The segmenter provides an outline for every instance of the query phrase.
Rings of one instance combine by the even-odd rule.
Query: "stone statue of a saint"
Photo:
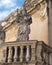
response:
[[[32,23],[32,19],[30,15],[29,15],[24,7],[21,7],[23,8],[18,11],[17,20],[16,20],[18,24],[19,30],[18,28],[18,32],[17,41],[25,41],[29,40],[30,28],[30,24]]]

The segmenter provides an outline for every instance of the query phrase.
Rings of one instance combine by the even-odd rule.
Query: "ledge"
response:
[[[44,41],[33,40],[29,40],[29,41],[17,42],[17,41],[5,42],[2,44],[0,44],[0,47],[7,46],[14,46],[18,45],[16,46],[23,45],[41,45],[42,46],[44,50],[49,51],[47,52],[52,53],[52,47],[51,47],[43,42]]]
[[[0,65],[26,65],[33,64],[34,65],[35,63],[35,61],[31,61],[27,62],[18,62],[6,63],[0,63]]]

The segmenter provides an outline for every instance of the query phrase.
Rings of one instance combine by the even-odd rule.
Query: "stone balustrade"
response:
[[[33,59],[35,52],[33,52],[33,50],[35,50],[35,45],[37,42],[36,40],[34,44],[33,40],[32,42],[11,42],[13,43],[10,42],[2,44],[1,45],[3,49],[4,52],[5,50],[5,53],[2,52],[3,54],[4,61],[3,59],[1,60],[5,63],[6,61],[7,63],[14,62],[28,62],[32,60],[33,60]],[[32,55],[32,51],[33,53]],[[4,57],[4,55],[5,55],[5,56]],[[34,59],[35,61],[35,58]]]
[[[29,52],[31,48],[30,48],[30,45],[26,46],[26,48],[24,48],[24,46],[9,46],[6,48],[6,52],[7,54],[6,53],[5,60],[4,60],[4,63],[5,61],[9,63],[11,62],[23,62],[24,61],[24,58],[26,59],[25,61],[27,61],[28,62],[30,60],[31,56],[30,56],[30,52]],[[25,57],[23,57],[24,55],[26,53]],[[19,51],[21,52],[19,53]],[[26,51],[25,53],[24,51]],[[24,50],[25,49],[25,50]],[[20,59],[20,60],[19,60]]]
[[[25,63],[23,62],[27,63],[25,62],[33,64],[34,65],[34,64],[37,65],[46,65],[50,64],[51,65],[52,63],[50,60],[51,58],[52,60],[52,48],[45,44],[44,42],[40,41],[29,41],[23,42],[19,42],[15,41],[17,42],[7,42],[0,45],[0,46],[2,49],[3,56],[2,60],[1,58],[2,62],[0,60],[1,63],[9,63],[7,64],[11,63],[22,63],[20,62]],[[32,62],[34,63],[31,63]],[[4,64],[4,65],[5,65],[6,64]],[[11,64],[11,65],[12,65],[13,64]]]

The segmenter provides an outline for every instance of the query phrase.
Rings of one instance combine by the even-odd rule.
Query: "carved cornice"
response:
[[[9,27],[16,19],[17,13],[18,13],[17,10],[19,9],[16,10],[10,14],[5,18],[6,19],[2,21],[3,30],[4,29],[5,29]]]
[[[37,11],[40,7],[40,4],[44,2],[44,0],[39,0],[35,2],[34,0],[32,1],[30,1],[29,5],[25,3],[24,4],[23,6],[25,6],[27,10],[27,11],[30,15],[33,10]],[[3,20],[2,25],[3,25],[3,29],[5,29],[9,27],[12,23],[13,22],[15,22],[18,11],[17,13],[18,8],[17,10],[16,10],[9,15],[9,16],[4,19],[6,20]]]
[[[39,7],[40,3],[41,3],[45,0],[28,0],[26,1],[25,1],[24,5],[26,9],[28,12],[29,13],[33,10],[37,8],[38,5]]]

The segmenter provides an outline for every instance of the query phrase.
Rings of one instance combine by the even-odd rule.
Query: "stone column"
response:
[[[14,58],[14,62],[17,62],[17,57],[18,59],[17,52],[17,48],[19,47],[15,46],[15,51]]]
[[[20,62],[24,61],[23,60],[23,46],[19,47],[21,48],[20,58]]]
[[[26,55],[26,61],[29,61],[30,57],[29,48],[29,46],[27,46],[27,48],[26,52],[27,50]]]
[[[8,59],[8,62],[12,62],[12,47],[9,47]]]
[[[48,29],[49,37],[49,43],[52,48],[52,0],[47,0],[48,2],[48,6],[49,10],[47,11],[49,11],[48,16],[49,14],[48,18],[49,24],[48,23],[49,26],[48,27],[49,31]]]

